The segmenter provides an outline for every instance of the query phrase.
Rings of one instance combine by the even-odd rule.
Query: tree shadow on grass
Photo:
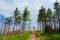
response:
[[[60,33],[56,32],[58,33],[43,33],[40,35],[46,37],[46,39],[44,40],[60,40]]]
[[[60,37],[49,37],[51,38],[47,38],[46,40],[60,40]]]

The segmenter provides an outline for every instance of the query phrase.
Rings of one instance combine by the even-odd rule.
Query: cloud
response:
[[[0,14],[2,14],[6,17],[12,16],[10,15],[13,14],[16,7],[18,7],[21,13],[23,13],[23,11],[25,7],[26,6],[27,6],[30,12],[31,16],[30,15],[32,22],[33,25],[36,24],[37,19],[36,21],[38,13],[38,12],[42,4],[46,9],[50,8],[53,9],[53,6],[55,5],[53,5],[55,1],[56,0],[0,0]],[[58,0],[59,1],[60,3],[60,0]]]
[[[10,4],[7,2],[3,0],[0,0],[0,14],[2,14],[6,17],[10,16],[13,12],[14,8],[15,10],[15,5],[14,4]]]

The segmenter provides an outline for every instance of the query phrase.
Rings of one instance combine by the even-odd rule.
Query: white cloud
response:
[[[11,15],[14,11],[17,6],[22,13],[25,7],[25,6],[29,6],[28,7],[30,11],[32,22],[32,24],[35,24],[37,20],[36,20],[38,13],[39,10],[42,4],[45,8],[49,8],[53,9],[53,5],[55,1],[56,0],[0,0],[0,15],[2,12],[3,16],[4,14],[6,18],[7,17]],[[59,1],[60,3],[60,0],[58,0]]]
[[[8,4],[6,1],[2,0],[0,0],[0,14],[2,14],[6,17],[10,16],[13,12],[16,6],[12,4]]]

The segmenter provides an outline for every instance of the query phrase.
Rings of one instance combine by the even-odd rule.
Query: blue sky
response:
[[[31,16],[30,15],[32,22],[32,26],[37,26],[37,21],[36,23],[37,19],[36,21],[38,13],[38,12],[42,4],[46,9],[51,8],[53,11],[53,5],[55,1],[56,0],[0,0],[0,14],[5,15],[3,16],[8,17],[12,15],[16,7],[18,7],[21,13],[23,13],[23,11],[25,7],[26,6],[27,6],[30,12],[30,14]],[[60,0],[57,1],[60,2]]]

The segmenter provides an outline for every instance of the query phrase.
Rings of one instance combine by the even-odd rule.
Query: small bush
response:
[[[44,30],[46,34],[48,32],[49,33],[53,31],[53,30],[52,26],[48,25],[45,25],[45,30]]]

